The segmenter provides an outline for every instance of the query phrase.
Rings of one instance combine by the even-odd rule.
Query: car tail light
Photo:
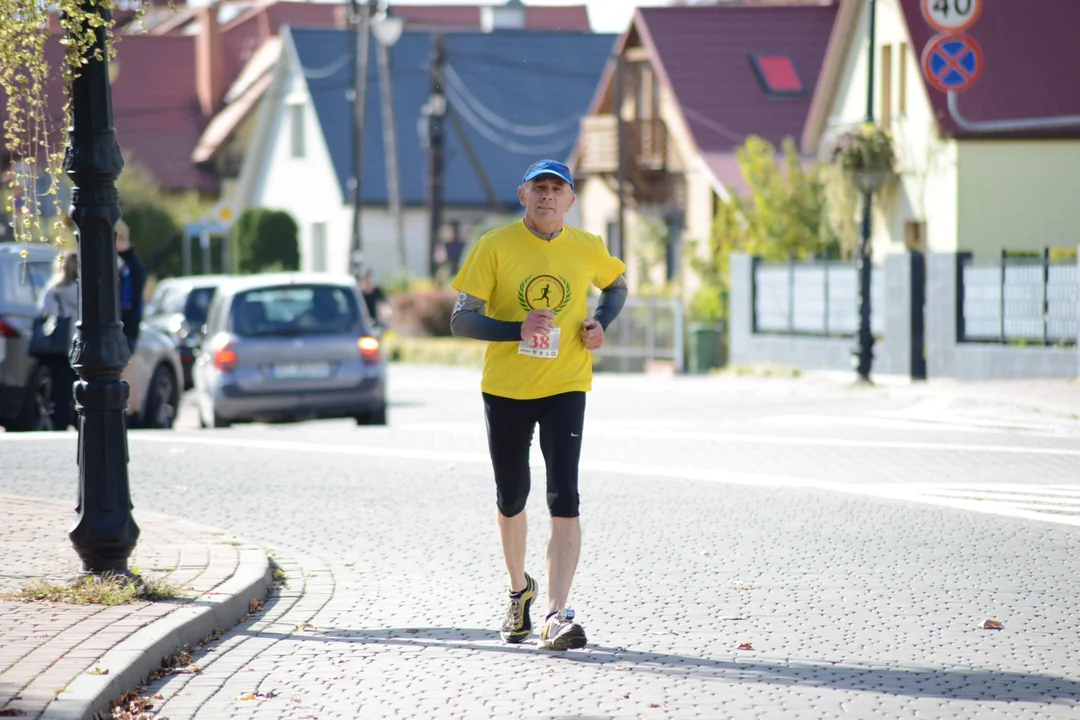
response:
[[[361,360],[366,364],[377,364],[380,360],[380,343],[377,338],[370,336],[363,336],[358,339],[357,344],[361,356]]]
[[[231,340],[220,347],[213,350],[212,355],[212,361],[215,368],[222,372],[231,372],[236,369],[237,355]]]
[[[0,337],[9,338],[18,338],[20,335],[16,329],[5,321],[4,318],[0,317]]]

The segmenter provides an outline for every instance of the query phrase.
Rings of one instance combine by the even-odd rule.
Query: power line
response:
[[[538,137],[550,135],[563,131],[578,124],[580,118],[574,117],[559,122],[536,126],[518,125],[500,116],[485,105],[471,92],[461,79],[452,66],[448,65],[446,72],[449,83],[467,102],[472,110],[482,117],[489,123],[494,126],[521,136]]]
[[[485,138],[494,144],[513,153],[527,156],[542,155],[548,155],[560,150],[569,149],[573,143],[573,139],[565,140],[557,144],[539,145],[526,145],[508,140],[487,126],[474,112],[452,86],[447,85],[447,95],[455,109],[470,126]]]

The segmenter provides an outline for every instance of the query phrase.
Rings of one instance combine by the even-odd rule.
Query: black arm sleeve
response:
[[[489,317],[483,313],[484,300],[461,292],[453,312],[450,325],[453,336],[496,342],[516,342],[521,340],[521,322],[503,321]]]
[[[620,274],[608,287],[604,288],[600,295],[594,317],[606,331],[608,327],[616,318],[624,306],[628,291],[627,285],[624,277]]]

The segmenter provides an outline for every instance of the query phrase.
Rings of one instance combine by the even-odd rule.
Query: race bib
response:
[[[539,334],[535,334],[528,340],[522,340],[519,344],[519,354],[535,357],[546,358],[555,358],[558,354],[560,334],[560,328],[553,328],[547,335]]]

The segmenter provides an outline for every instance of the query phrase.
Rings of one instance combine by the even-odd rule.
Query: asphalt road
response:
[[[394,366],[390,427],[363,429],[343,420],[198,430],[190,407],[174,432],[130,432],[130,474],[137,519],[140,507],[225,528],[269,548],[288,575],[288,589],[198,660],[202,673],[170,677],[151,688],[165,697],[161,715],[179,718],[525,717],[591,718],[1080,717],[1080,651],[1076,578],[1080,576],[1080,423],[1067,416],[1002,408],[911,388],[860,388],[812,378],[789,380],[600,376],[589,399],[582,480],[584,552],[571,600],[589,632],[589,648],[560,656],[498,642],[504,591],[476,372]],[[0,438],[0,492],[70,499],[75,491],[74,434]],[[528,507],[531,540],[528,567],[544,587],[543,548],[547,523],[543,492],[534,492]],[[987,618],[1003,623],[1000,631],[979,628]],[[542,482],[542,460],[536,452],[536,484]]]

